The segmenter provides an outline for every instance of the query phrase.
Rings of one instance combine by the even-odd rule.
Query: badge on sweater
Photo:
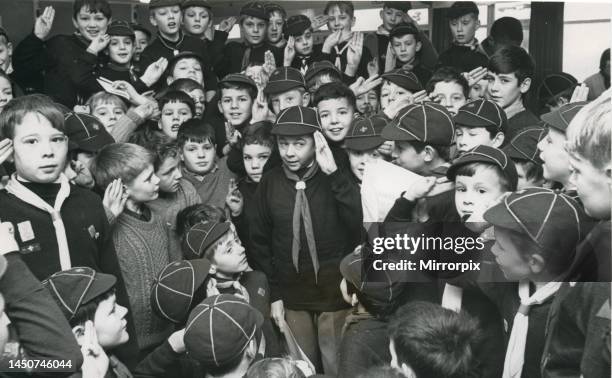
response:
[[[261,288],[258,289],[258,294],[263,297],[264,295],[265,297],[265,289]]]
[[[99,236],[99,232],[97,232],[93,224],[88,227],[88,231],[92,239],[96,239],[97,240]]]
[[[26,242],[34,239],[35,237],[32,226],[30,221],[23,221],[25,222],[18,223],[18,229],[20,238],[22,242]]]

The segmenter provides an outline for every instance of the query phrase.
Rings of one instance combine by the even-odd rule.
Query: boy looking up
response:
[[[505,113],[502,108],[492,101],[486,100],[476,100],[461,107],[454,118],[456,129],[456,143],[458,152],[463,153],[468,151],[479,145],[485,145],[498,148],[504,144],[504,133],[507,127],[507,121]]]
[[[508,120],[508,128],[505,136],[509,139],[513,138],[520,129],[525,127],[534,125],[539,122],[538,118],[529,110],[524,105],[524,96],[529,91],[534,75],[535,64],[530,55],[523,48],[516,46],[505,46],[497,51],[489,60],[488,67],[489,73],[487,78],[488,82],[487,93],[490,100],[496,102],[506,113]]]

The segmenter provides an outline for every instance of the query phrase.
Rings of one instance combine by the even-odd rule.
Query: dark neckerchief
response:
[[[183,34],[179,29],[179,38],[176,42],[172,41],[169,40],[163,37],[159,31],[157,34],[157,36],[160,41],[161,44],[168,49],[173,51],[173,55],[177,55],[180,51],[180,47],[184,40],[185,34]]]
[[[19,182],[51,206],[53,207],[61,186],[59,183],[44,183],[24,182],[19,179]]]

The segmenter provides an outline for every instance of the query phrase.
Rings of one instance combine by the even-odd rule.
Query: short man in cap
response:
[[[545,128],[540,126],[533,126],[521,130],[503,149],[507,155],[515,164],[519,178],[517,186],[517,190],[529,187],[542,187],[545,181],[543,175],[542,161],[539,157],[539,152],[537,145],[546,135],[547,132]]]
[[[241,31],[242,41],[233,41],[226,44],[223,53],[223,58],[216,67],[219,76],[222,77],[230,73],[235,73],[242,72],[251,65],[262,65],[271,58],[266,58],[266,52],[270,51],[274,58],[276,66],[280,66],[283,61],[283,49],[273,46],[266,40],[268,25],[268,16],[264,2],[255,1],[245,4],[241,9],[238,23]]]
[[[252,248],[251,255],[267,276],[270,283],[272,308],[271,316],[282,331],[288,326],[295,336],[298,343],[317,368],[321,369],[320,355],[323,359],[322,366],[326,374],[336,374],[336,353],[340,340],[340,333],[347,307],[338,290],[341,278],[338,268],[341,258],[356,246],[351,245],[349,231],[355,220],[354,214],[335,198],[331,188],[331,176],[339,173],[332,154],[323,137],[316,110],[295,105],[280,112],[271,132],[277,136],[282,165],[269,170],[260,181],[255,205],[256,209],[252,229]]]
[[[285,33],[287,40],[287,44],[284,50],[284,58],[283,65],[292,67],[298,69],[304,76],[312,63],[322,59],[321,52],[322,44],[314,45],[313,28],[311,20],[307,17],[303,15],[293,15],[286,20]]]

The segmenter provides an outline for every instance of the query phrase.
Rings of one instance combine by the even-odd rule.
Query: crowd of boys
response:
[[[447,11],[452,44],[440,54],[409,14],[410,2],[389,1],[380,9],[381,25],[373,34],[353,31],[356,10],[350,1],[329,1],[320,16],[288,15],[280,3],[249,2],[238,15],[213,24],[214,10],[206,0],[151,0],[148,6],[153,33],[142,25],[114,19],[108,0],[73,0],[73,35],[50,35],[56,12],[47,6],[35,20],[32,33],[13,45],[6,30],[0,29],[0,208],[0,374],[47,374],[90,377],[444,377],[606,377],[610,375],[611,269],[612,108],[609,49],[603,53],[599,72],[582,85],[569,73],[554,73],[536,83],[534,61],[522,46],[522,23],[508,16],[495,21],[485,42],[476,40],[480,11],[474,2],[454,2]],[[483,240],[481,249],[413,251],[414,259],[453,263],[478,260],[480,269],[459,275],[447,270],[375,273],[372,235],[391,237],[402,235]],[[364,223],[362,189],[372,168],[392,164],[413,175],[379,223]],[[228,32],[239,24],[241,41],[228,41]],[[314,44],[314,33],[326,24],[324,43]],[[393,264],[399,254],[389,253],[376,257]]]

